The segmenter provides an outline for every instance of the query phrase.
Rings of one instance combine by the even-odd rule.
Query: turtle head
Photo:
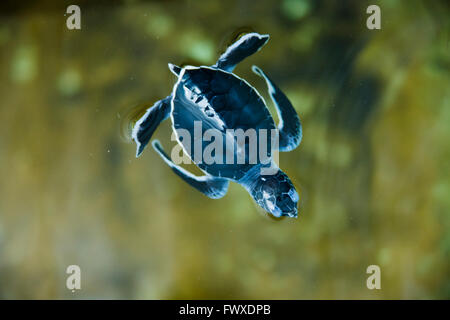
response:
[[[289,177],[282,171],[279,169],[275,175],[261,175],[255,178],[249,191],[259,206],[260,206],[275,217],[286,216],[296,218],[298,214],[297,205],[299,200],[299,196]]]

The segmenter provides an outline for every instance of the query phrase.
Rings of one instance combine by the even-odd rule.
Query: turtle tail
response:
[[[154,132],[161,122],[168,118],[170,112],[170,108],[171,94],[169,96],[163,99],[156,102],[153,106],[148,109],[145,113],[136,123],[133,128],[132,134],[132,138],[136,143],[137,147],[136,154],[136,158],[140,155],[150,140]]]

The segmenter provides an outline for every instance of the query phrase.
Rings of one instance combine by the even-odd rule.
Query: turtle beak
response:
[[[286,215],[292,218],[297,218],[298,216],[298,212],[296,208],[294,208],[293,211],[287,213]]]

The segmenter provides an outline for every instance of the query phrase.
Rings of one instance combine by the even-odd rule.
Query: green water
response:
[[[449,5],[444,1],[375,1],[381,8],[381,30],[366,29],[368,1],[308,1],[304,0],[242,1],[157,1],[77,2],[81,9],[81,30],[67,30],[65,12],[68,3],[47,1],[36,4],[4,2],[0,9],[0,298],[103,298],[146,299],[242,298],[255,299],[347,299],[450,298],[450,90],[450,48]],[[280,165],[301,192],[300,218],[275,221],[263,216],[242,187],[232,184],[227,195],[219,200],[210,200],[181,181],[149,147],[139,159],[135,159],[135,146],[126,139],[127,122],[135,106],[161,99],[169,93],[175,81],[166,63],[211,65],[241,29],[270,34],[271,39],[261,51],[239,64],[234,72],[252,83],[269,103],[264,82],[249,70],[256,63],[284,89],[303,121],[303,142],[294,152],[280,154]],[[73,293],[66,288],[66,267],[73,264],[81,266],[81,290]],[[368,290],[366,268],[370,265],[380,265],[382,290]],[[170,120],[160,127],[154,136],[170,147]]]

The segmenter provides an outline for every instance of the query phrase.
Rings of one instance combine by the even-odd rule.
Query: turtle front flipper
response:
[[[220,69],[230,72],[232,72],[236,65],[244,59],[260,50],[267,42],[269,38],[269,35],[263,35],[256,33],[250,33],[243,36],[229,47],[227,49],[219,58],[215,66]]]
[[[154,132],[161,122],[168,118],[170,111],[170,106],[171,94],[169,96],[163,99],[156,102],[153,106],[149,108],[146,112],[136,123],[133,128],[132,135],[132,139],[137,143],[136,158],[141,154],[151,138]]]
[[[278,128],[279,132],[279,151],[290,151],[296,148],[300,144],[302,137],[302,126],[298,115],[290,102],[286,96],[261,69],[254,65],[251,70],[256,74],[264,78],[268,87],[269,93],[276,108],[279,120]]]
[[[209,175],[201,176],[200,177],[196,176],[179,166],[174,163],[171,159],[164,151],[161,145],[158,140],[154,140],[152,143],[153,148],[156,150],[161,157],[177,175],[190,185],[210,198],[217,199],[223,197],[226,193],[228,188],[229,182],[227,179],[220,178]]]

